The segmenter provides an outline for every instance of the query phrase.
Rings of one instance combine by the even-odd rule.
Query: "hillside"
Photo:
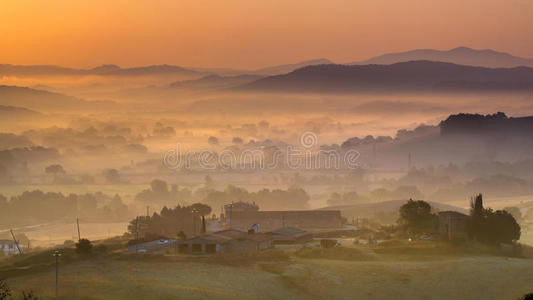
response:
[[[0,105],[0,119],[11,118],[15,119],[16,118],[38,118],[43,116],[42,114],[36,111],[20,107],[10,106],[6,106]]]
[[[323,58],[318,59],[310,60],[292,64],[279,65],[275,66],[267,67],[263,68],[253,71],[254,74],[265,75],[275,75],[288,73],[303,67],[315,65],[330,64],[334,64],[330,60]]]
[[[56,111],[89,110],[101,110],[117,106],[114,102],[106,101],[86,101],[72,96],[24,87],[12,86],[0,86],[0,105],[5,107],[14,106],[27,108],[27,110],[22,109],[8,108],[8,109],[27,114],[31,113],[29,110],[39,110],[45,112]]]
[[[412,61],[386,65],[359,65],[355,66],[341,65],[324,65],[308,66],[287,74],[267,77],[239,87],[240,91],[289,92],[331,92],[335,93],[393,91],[426,91],[430,90],[453,91],[453,87],[447,87],[445,83],[475,83],[474,89],[478,88],[482,91],[492,87],[505,90],[508,86],[512,88],[516,84],[521,84],[525,90],[533,90],[533,68],[522,67],[514,68],[490,68],[466,66],[449,63],[425,61]]]
[[[420,49],[403,52],[385,54],[371,58],[367,60],[363,61],[348,63],[352,65],[381,64],[395,64],[393,63],[421,60],[426,60],[452,63],[464,65],[479,66],[496,68],[505,67],[511,67],[526,66],[533,67],[533,59],[517,57],[511,55],[507,53],[494,51],[489,49],[481,50],[472,49],[467,47],[459,47],[448,50]]]

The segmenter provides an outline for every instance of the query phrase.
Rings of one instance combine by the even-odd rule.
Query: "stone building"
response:
[[[226,226],[232,227],[249,228],[255,224],[259,224],[262,231],[270,231],[278,228],[289,227],[304,229],[333,229],[342,227],[342,220],[340,211],[336,210],[303,210],[299,211],[233,211],[225,220]]]
[[[229,229],[213,233],[195,237],[190,239],[176,242],[177,246],[176,249],[178,253],[208,254],[215,253],[232,253],[255,252],[266,249],[271,247],[273,237],[267,234],[246,232],[233,229]]]
[[[162,239],[153,241],[141,243],[128,246],[128,252],[135,253],[144,253],[159,254],[163,254],[169,252],[175,252],[174,248],[175,246],[176,240],[170,239]]]
[[[310,233],[296,228],[288,227],[283,227],[285,228],[280,228],[268,233],[272,236],[272,244],[275,245],[301,244],[311,241],[313,239],[313,235]]]
[[[454,211],[443,211],[438,214],[439,231],[441,238],[451,241],[454,240],[468,240],[467,227],[467,223],[470,216]]]

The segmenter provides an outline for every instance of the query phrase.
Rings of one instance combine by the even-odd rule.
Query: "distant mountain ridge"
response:
[[[288,73],[300,68],[312,65],[329,64],[333,64],[333,62],[328,59],[324,58],[320,58],[318,59],[308,60],[291,64],[287,64],[272,66],[256,69],[246,69],[218,68],[189,68],[192,70],[205,73],[217,74],[223,76],[250,75],[256,75],[267,76],[278,75]]]
[[[201,76],[218,74],[219,75],[258,75],[262,76],[284,74],[305,66],[323,64],[332,64],[330,60],[322,58],[290,64],[279,65],[262,68],[254,70],[245,70],[218,68],[196,68],[192,67],[188,68],[172,65],[162,64],[164,65],[153,65],[125,68],[112,64],[106,64],[88,69],[80,69],[50,65],[22,65],[0,64],[0,76],[86,76],[90,75],[107,76],[137,76],[169,74],[190,75]]]
[[[191,70],[177,66],[167,65],[156,65],[126,68],[122,68],[116,65],[103,65],[89,69],[79,69],[64,67],[49,65],[20,65],[0,64],[0,76],[76,76],[98,75],[101,76],[140,76],[145,75],[168,74],[195,75],[201,75],[201,73],[193,70]]]
[[[210,75],[198,79],[190,80],[178,81],[174,82],[169,85],[170,88],[199,89],[201,90],[210,89],[227,88],[237,86],[251,82],[252,82],[263,77],[264,76],[258,75],[243,74],[243,75],[230,76]]]
[[[411,61],[387,65],[318,65],[305,67],[287,74],[267,77],[239,87],[240,91],[287,92],[327,92],[340,93],[353,92],[402,91],[418,91],[435,90],[448,91],[469,89],[478,90],[492,89],[513,90],[518,87],[522,90],[533,90],[533,68],[524,67],[510,68],[491,68],[467,66],[441,62],[425,61]]]
[[[310,60],[292,64],[288,64],[275,66],[258,69],[252,72],[253,74],[266,75],[275,75],[288,73],[300,68],[308,66],[317,65],[330,64],[334,64],[330,60],[323,58],[318,59]]]
[[[463,65],[497,68],[515,67],[524,66],[533,67],[533,59],[517,57],[507,53],[495,51],[490,49],[478,50],[466,47],[458,47],[453,49],[447,50],[420,49],[403,52],[385,54],[362,61],[347,63],[350,65],[361,65],[374,64],[387,65],[402,62],[422,60],[445,62],[453,63]]]
[[[0,113],[3,117],[12,116],[16,116],[16,117],[20,116],[29,117],[39,117],[43,115],[39,112],[22,107],[0,105]]]

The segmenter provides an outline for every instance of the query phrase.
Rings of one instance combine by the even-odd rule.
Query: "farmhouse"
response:
[[[177,246],[176,248],[178,253],[229,253],[252,252],[256,252],[265,249],[270,248],[272,244],[272,236],[266,234],[251,232],[246,232],[234,229],[229,229],[196,237],[182,241],[177,241]]]
[[[336,210],[312,210],[290,211],[267,211],[246,210],[242,211],[230,211],[226,214],[225,225],[231,227],[235,227],[248,228],[255,224],[259,224],[262,230],[271,230],[284,227],[292,227],[306,229],[329,229],[342,227],[342,220],[340,211]]]
[[[268,233],[272,236],[272,245],[294,244],[298,244],[307,242],[312,240],[312,234],[308,232],[295,228],[288,227],[284,227],[273,231]]]
[[[174,252],[174,248],[176,244],[176,240],[171,240],[162,239],[158,240],[128,246],[128,252],[137,253],[145,253],[162,254],[170,251]]]
[[[440,236],[444,239],[449,240],[464,240],[468,239],[468,235],[466,229],[467,223],[470,216],[454,211],[445,211],[439,212],[438,219]]]

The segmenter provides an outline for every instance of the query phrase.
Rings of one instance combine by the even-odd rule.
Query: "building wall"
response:
[[[468,218],[467,216],[456,214],[439,214],[439,232],[443,238],[448,239],[446,240],[468,239],[467,229],[466,226]]]
[[[16,254],[20,253],[19,252],[14,242],[6,242],[4,243],[0,243],[0,254],[2,254],[5,256]]]
[[[248,228],[254,224],[259,224],[262,231],[267,231],[283,227],[308,228],[338,228],[342,227],[342,221],[340,211],[334,211],[319,210],[315,211],[253,211],[233,212],[231,219],[226,220],[226,223],[232,227],[237,227]]]
[[[202,254],[207,252],[208,245],[213,245],[216,253],[232,253],[255,252],[261,250],[266,249],[271,247],[271,241],[269,240],[259,242],[247,239],[235,239],[223,244],[199,241],[192,241],[178,244],[177,249],[181,249],[180,248],[179,244],[184,244],[188,246],[185,251],[177,251],[183,253],[200,253]],[[200,252],[192,252],[193,245],[201,245]]]

